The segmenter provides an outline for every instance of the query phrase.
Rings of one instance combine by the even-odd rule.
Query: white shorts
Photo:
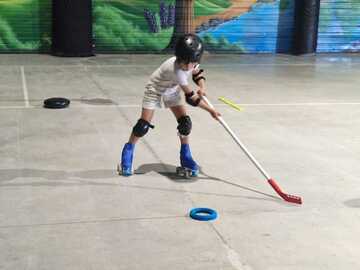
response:
[[[166,90],[162,93],[154,88],[150,87],[147,87],[144,93],[142,107],[146,109],[150,109],[153,110],[157,108],[163,108],[162,104],[164,104],[165,108],[167,108],[177,106],[184,105],[182,98],[180,87],[176,87],[172,88]]]

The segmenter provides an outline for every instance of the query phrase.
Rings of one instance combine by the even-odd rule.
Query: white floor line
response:
[[[339,106],[356,105],[360,105],[360,102],[338,103],[332,103],[320,102],[318,103],[263,103],[265,104],[258,103],[254,103],[244,104],[238,103],[235,105],[246,107],[258,107],[273,106],[284,107],[289,106],[287,107],[306,106]],[[112,105],[95,105],[85,104],[77,105],[74,101],[70,107],[71,108],[79,109],[84,108],[94,108],[92,109],[101,108],[117,108],[115,107],[124,108],[133,108],[140,109],[142,104],[134,104]],[[24,109],[31,108],[38,109],[43,107],[37,106],[30,106],[28,100],[27,101],[24,106],[1,106],[0,104],[0,109]],[[221,103],[214,103],[214,107],[228,107],[228,105]],[[24,90],[25,102],[26,100],[26,91]]]
[[[244,66],[327,66],[337,64],[348,64],[353,66],[356,65],[360,65],[360,62],[353,62],[352,63],[350,59],[349,62],[343,61],[332,61],[315,63],[208,63],[203,66],[210,67],[215,67]],[[109,68],[124,67],[124,68],[128,67],[132,68],[147,67],[156,67],[160,64],[154,63],[128,64],[126,63],[112,64],[106,65],[108,64],[99,64],[95,62],[92,64],[81,63],[58,65],[60,64],[46,64],[30,65],[26,65],[26,67],[45,68],[70,68],[72,67],[77,68],[81,68],[84,66],[91,68],[104,68],[108,67]],[[14,67],[18,65],[0,65],[0,67]]]
[[[259,103],[247,103],[249,104],[243,103],[238,103],[235,105],[242,106],[252,106],[256,107],[267,106],[334,106],[355,105],[360,105],[360,102],[356,102],[346,103],[347,102],[341,103],[334,103],[318,102],[320,103],[313,102],[315,103],[312,102],[308,103],[263,103],[265,104]],[[142,104],[125,104],[121,105],[90,105],[88,106],[97,107],[110,107],[131,108],[140,108]],[[228,105],[221,103],[214,103],[214,106],[219,107],[227,107],[230,105]]]
[[[249,104],[243,103],[238,103],[235,105],[242,106],[252,106],[256,107],[267,106],[334,106],[355,105],[360,105],[360,102],[352,102],[346,103],[348,102],[341,103],[321,102],[311,102],[307,103],[263,103],[265,104],[259,103],[247,103]],[[104,107],[108,107],[110,106],[124,108],[139,108],[142,106],[139,104],[126,104],[122,105],[92,105],[90,106],[97,107],[101,106]],[[214,103],[214,106],[219,107],[227,107],[230,105],[228,105],[221,103]]]
[[[227,252],[227,256],[229,260],[233,267],[237,270],[252,270],[252,268],[248,265],[244,263],[240,260],[240,257],[238,253],[225,244],[223,244]]]
[[[0,106],[0,109],[28,109],[33,107],[18,106]]]
[[[309,102],[307,103],[268,103],[260,104],[262,103],[244,104],[237,104],[235,105],[244,106],[328,106],[347,105],[360,105],[360,102],[333,102],[335,103],[329,102]],[[218,106],[222,105],[226,105],[224,104],[218,104]]]
[[[234,268],[234,269],[239,270],[252,270],[252,267],[249,265],[243,262],[242,261],[239,254],[233,249],[232,249],[224,238],[216,228],[214,224],[210,223],[209,224],[209,225],[214,231],[217,235],[221,241],[222,244],[226,251],[228,260]]]
[[[29,108],[30,106],[29,102],[28,91],[26,82],[26,78],[25,75],[24,66],[22,66],[20,67],[21,71],[22,83],[24,96],[25,108]]]

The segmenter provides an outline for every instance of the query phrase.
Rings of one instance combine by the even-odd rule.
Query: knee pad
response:
[[[186,115],[181,117],[176,121],[178,121],[178,125],[177,128],[179,132],[180,135],[184,136],[188,136],[190,134],[192,127],[192,123],[190,117]]]
[[[133,128],[133,134],[137,137],[142,137],[148,132],[149,128],[153,128],[155,127],[148,122],[148,121],[141,119],[139,119],[136,124]]]

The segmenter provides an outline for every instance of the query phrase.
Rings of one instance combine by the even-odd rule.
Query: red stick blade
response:
[[[275,181],[274,179],[269,179],[268,181],[269,183],[272,187],[277,193],[280,197],[281,197],[286,201],[292,203],[302,204],[302,200],[301,197],[284,193]]]

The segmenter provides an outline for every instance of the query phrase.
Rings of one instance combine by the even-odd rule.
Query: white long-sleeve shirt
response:
[[[181,69],[175,64],[176,58],[177,57],[173,56],[161,64],[160,67],[155,70],[152,74],[145,88],[151,88],[155,90],[160,94],[162,94],[169,89],[173,89],[179,85],[185,86],[188,85],[188,79],[190,75],[191,75],[193,71],[198,69],[199,65],[192,69],[185,71]]]

